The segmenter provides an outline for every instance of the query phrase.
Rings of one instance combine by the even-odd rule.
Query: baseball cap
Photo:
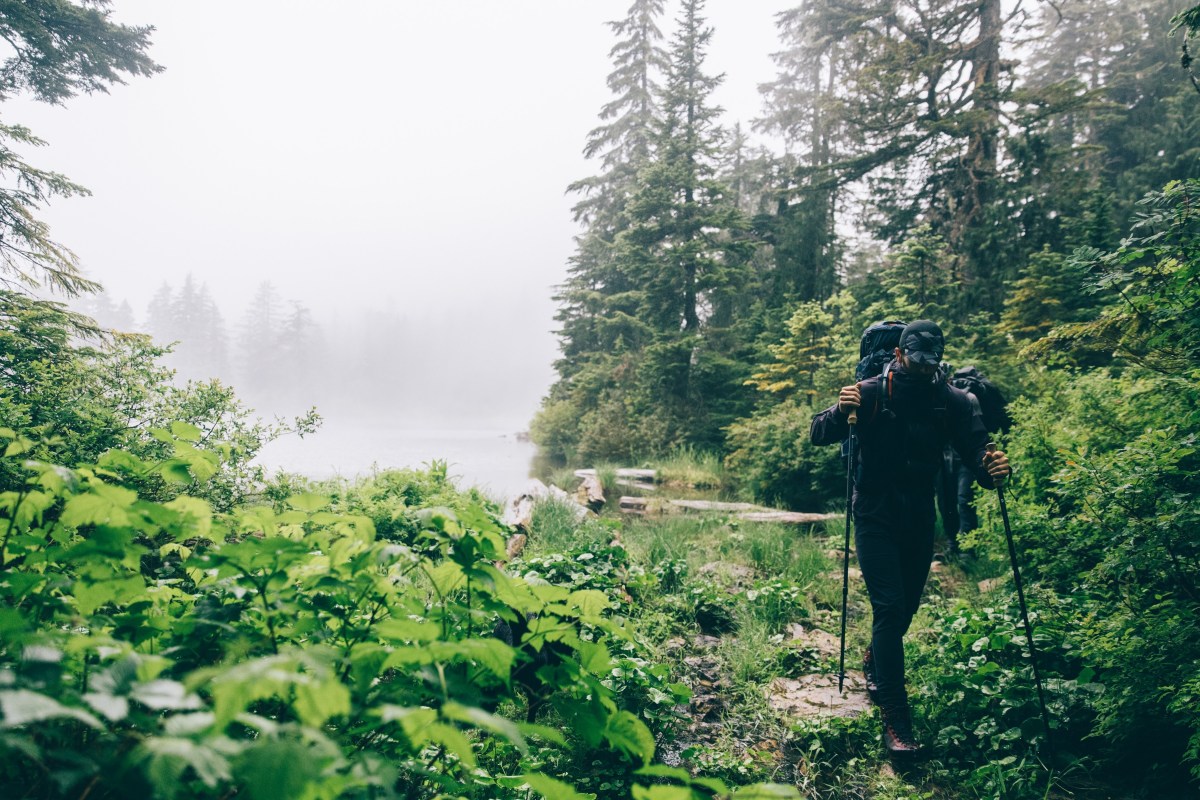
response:
[[[904,354],[917,363],[930,365],[936,367],[941,362],[944,352],[944,339],[941,329],[935,322],[928,320],[917,320],[908,324],[902,332],[900,339],[900,348]]]

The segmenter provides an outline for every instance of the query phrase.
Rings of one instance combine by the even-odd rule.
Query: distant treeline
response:
[[[399,311],[359,309],[345,325],[323,326],[305,304],[284,296],[272,282],[261,282],[239,314],[222,309],[205,284],[188,275],[180,286],[165,281],[139,316],[127,300],[116,300],[104,292],[83,296],[72,305],[114,331],[147,333],[159,344],[173,347],[163,363],[176,371],[177,381],[218,379],[236,388],[240,396],[264,413],[296,413],[315,404],[323,412],[345,410],[413,413],[421,403],[411,392],[412,378],[430,364],[417,345],[410,325]]]

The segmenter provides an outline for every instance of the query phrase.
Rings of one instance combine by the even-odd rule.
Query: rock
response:
[[[981,593],[987,593],[992,591],[1001,585],[1005,581],[1005,577],[1001,576],[982,580],[978,582],[978,588]]]
[[[720,645],[722,638],[699,633],[692,641],[692,648],[699,650],[712,649]]]
[[[715,561],[702,565],[697,571],[699,575],[706,575],[724,579],[726,583],[740,584],[752,580],[756,574],[752,567],[731,562]]]
[[[665,642],[663,646],[664,652],[668,655],[675,655],[684,651],[687,647],[687,641],[681,637],[673,637]]]
[[[837,675],[805,675],[799,679],[777,678],[768,687],[768,703],[776,710],[799,718],[830,716],[845,717],[854,717],[869,711],[870,705],[861,676],[850,674],[846,675],[844,691],[839,695]]]
[[[848,576],[851,581],[858,581],[862,579],[862,574],[860,569],[851,566],[848,570]],[[825,573],[826,578],[840,583],[843,576],[842,569]]]

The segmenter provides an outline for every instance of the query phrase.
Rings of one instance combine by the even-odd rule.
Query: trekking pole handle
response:
[[[855,426],[858,420],[857,407],[851,409],[851,410],[847,416],[847,421],[850,426]],[[856,383],[856,386],[861,386],[861,383]]]
[[[998,449],[995,443],[989,441],[986,445],[986,452],[989,454],[995,453]],[[1008,476],[1004,476],[1006,477],[998,479],[993,478],[997,491],[1001,490],[1004,482]]]

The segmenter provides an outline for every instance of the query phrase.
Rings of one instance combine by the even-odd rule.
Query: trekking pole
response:
[[[846,487],[847,503],[843,559],[843,582],[839,666],[839,695],[843,692],[845,676],[845,653],[848,600],[848,587],[853,484],[855,428],[857,421],[857,409],[852,409],[848,416],[849,434],[847,453],[847,472]]]
[[[1002,481],[996,483],[996,487],[1007,543],[1020,609],[1030,651],[1030,655],[1047,747],[1048,755],[1053,759],[1053,745],[1048,712],[1044,696],[1044,692],[1037,661],[1037,656],[1032,627],[1030,623],[1018,563],[1017,554],[1008,514]],[[996,451],[995,443],[987,443],[987,452],[992,453]]]

